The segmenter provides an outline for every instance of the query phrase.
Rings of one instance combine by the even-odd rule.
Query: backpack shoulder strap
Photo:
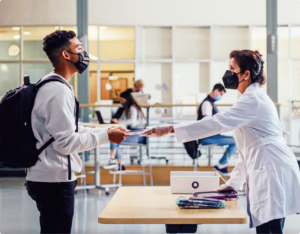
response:
[[[71,88],[67,81],[66,80],[54,75],[52,76],[50,76],[42,80],[41,78],[36,84],[36,88],[37,90],[43,86],[44,84],[55,81],[58,82],[59,82],[66,85],[67,87],[71,89]]]

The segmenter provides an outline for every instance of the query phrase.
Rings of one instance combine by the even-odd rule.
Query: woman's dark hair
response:
[[[144,119],[145,117],[140,106],[139,105],[132,96],[131,94],[126,101],[124,108],[124,110],[126,118],[129,118],[129,115],[131,106],[137,107],[136,108],[138,111],[139,114],[140,112]],[[139,120],[139,116],[138,114],[138,118]]]
[[[263,69],[264,67],[264,62],[261,57],[263,56],[258,52],[260,51],[242,50],[235,50],[230,53],[229,57],[234,59],[236,61],[240,68],[242,73],[246,71],[246,70],[250,71],[251,81],[253,83],[258,83],[261,85],[265,84],[267,80],[266,80]]]

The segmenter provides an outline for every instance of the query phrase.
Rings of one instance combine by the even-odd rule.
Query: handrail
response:
[[[201,104],[142,104],[141,107],[150,107],[148,108],[155,107],[197,107]],[[112,104],[108,105],[98,104],[80,104],[80,107],[122,107],[122,105],[120,104]],[[233,106],[233,104],[216,104],[216,106]],[[281,106],[281,104],[279,103],[275,103],[274,102],[275,106]]]

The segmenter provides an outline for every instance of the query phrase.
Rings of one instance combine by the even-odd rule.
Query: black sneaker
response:
[[[229,176],[232,174],[228,171],[228,167],[225,167],[221,169],[217,166],[214,166],[213,170],[218,172],[220,175],[225,176]]]
[[[103,167],[105,169],[113,169],[118,167],[118,164],[114,161],[116,160],[112,160],[110,159],[108,163],[108,164]]]
[[[126,170],[124,166],[125,165],[117,165],[119,166],[113,169],[115,171],[125,171]]]

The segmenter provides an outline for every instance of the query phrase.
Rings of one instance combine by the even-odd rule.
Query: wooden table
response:
[[[179,209],[175,203],[175,200],[180,194],[171,194],[171,190],[170,187],[160,187],[120,187],[117,192],[98,218],[98,222],[104,224],[241,224],[248,223],[248,215],[237,201],[227,201],[225,209]]]

